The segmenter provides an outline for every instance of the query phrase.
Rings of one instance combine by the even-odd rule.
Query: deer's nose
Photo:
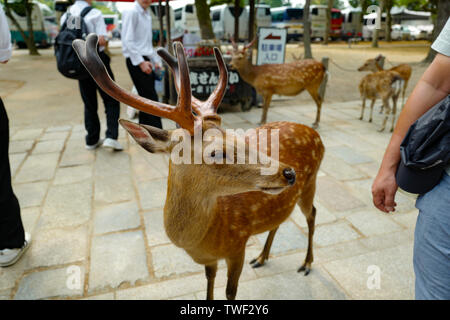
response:
[[[291,168],[287,168],[283,170],[283,175],[288,181],[289,185],[293,185],[294,184],[296,179],[296,175],[295,171]]]

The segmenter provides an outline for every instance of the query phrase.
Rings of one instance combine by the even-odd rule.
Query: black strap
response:
[[[89,6],[87,7],[86,7],[81,11],[80,16],[81,17],[83,18],[94,8]]]

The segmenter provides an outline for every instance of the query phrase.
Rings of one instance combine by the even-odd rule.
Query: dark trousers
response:
[[[84,103],[84,112],[85,128],[87,132],[86,139],[86,144],[93,145],[99,141],[100,137],[100,123],[97,111],[98,107],[97,98],[97,90],[98,90],[105,106],[106,119],[107,123],[106,138],[117,139],[118,137],[118,121],[120,114],[120,103],[101,90],[93,79],[90,77],[79,81],[79,87],[82,99]],[[105,66],[111,78],[114,80],[114,76],[111,69],[109,56],[103,52],[100,52],[99,55]]]
[[[158,101],[158,97],[155,88],[155,77],[153,72],[146,74],[142,72],[139,66],[134,66],[129,58],[127,58],[126,63],[127,67],[133,82],[137,90],[139,95],[143,97],[154,101]],[[139,123],[148,125],[162,129],[162,125],[161,118],[141,111],[139,113]],[[149,58],[144,57],[145,61],[149,61]]]
[[[1,97],[0,100],[0,250],[8,248],[10,249],[23,247],[25,239],[23,225],[21,219],[19,203],[12,189],[9,157],[8,153],[9,145],[9,121]]]

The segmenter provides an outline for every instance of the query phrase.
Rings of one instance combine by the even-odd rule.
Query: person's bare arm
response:
[[[437,54],[434,60],[427,69],[415,87],[407,101],[400,115],[389,144],[385,152],[381,166],[372,186],[373,204],[380,210],[387,213],[395,210],[395,194],[398,188],[395,178],[396,169],[401,159],[400,152],[400,145],[411,125],[421,116],[432,107],[447,96],[450,92],[450,57],[441,54]]]

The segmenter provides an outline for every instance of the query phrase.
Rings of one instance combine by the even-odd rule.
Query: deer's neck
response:
[[[257,74],[256,70],[257,66],[254,66],[249,60],[249,62],[240,67],[238,71],[239,71],[240,77],[244,79],[244,81],[250,84],[252,84],[253,83],[255,79]]]
[[[375,63],[375,64],[378,71],[383,71],[384,69],[380,66],[378,62]]]
[[[185,249],[194,248],[204,237],[214,218],[214,213],[218,195],[214,193],[214,188],[205,187],[209,184],[194,175],[187,175],[185,170],[174,170],[170,163],[168,182],[167,197],[164,209],[164,223],[167,234],[174,244]]]

